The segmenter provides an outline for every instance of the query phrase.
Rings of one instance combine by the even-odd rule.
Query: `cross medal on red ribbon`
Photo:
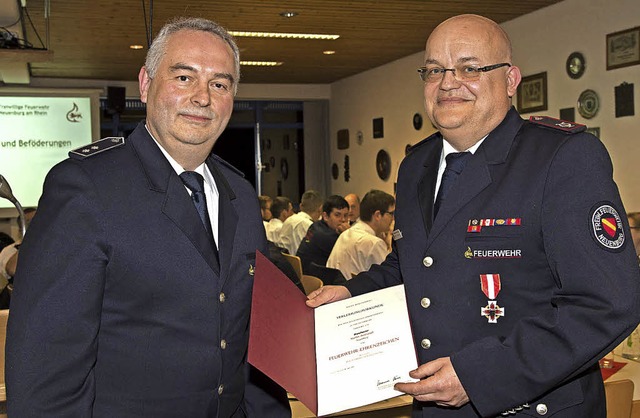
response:
[[[501,289],[500,274],[481,274],[480,277],[482,291],[489,300],[486,306],[481,308],[481,315],[487,318],[489,323],[497,323],[497,319],[505,315],[505,309],[498,306],[496,299]]]

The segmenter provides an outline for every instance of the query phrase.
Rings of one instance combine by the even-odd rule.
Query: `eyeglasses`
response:
[[[445,68],[437,66],[421,67],[417,70],[422,81],[427,82],[438,82],[442,80],[447,71],[451,71],[456,80],[461,81],[474,81],[480,78],[481,73],[488,72],[506,66],[511,68],[511,63],[501,63],[482,67],[478,67],[471,65],[458,65],[453,68]]]
[[[392,217],[394,217],[395,211],[385,211],[380,214],[383,216],[385,215],[383,214],[388,214]]]

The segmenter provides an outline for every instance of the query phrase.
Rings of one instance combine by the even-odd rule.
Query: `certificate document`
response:
[[[404,285],[399,285],[322,306],[315,309],[315,318],[318,400],[318,415],[323,415],[368,404],[403,394],[393,389],[394,383],[414,381],[407,373],[417,367],[416,355],[407,311]]]
[[[306,296],[261,253],[257,253],[254,281],[248,361],[295,396],[317,415],[325,415],[403,395],[392,388],[396,382],[414,381],[407,373],[417,367],[417,359],[410,327],[403,285],[391,287],[312,309],[305,306]]]

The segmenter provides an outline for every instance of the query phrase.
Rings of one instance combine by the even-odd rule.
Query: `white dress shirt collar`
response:
[[[437,178],[436,186],[434,196],[434,203],[437,196],[443,174],[446,167],[445,159],[448,154],[459,151],[454,148],[447,140],[443,138],[443,149],[441,154],[438,173]],[[487,137],[487,135],[471,147],[465,151],[471,152],[474,155],[479,147]]]
[[[218,244],[218,229],[219,199],[219,195],[214,178],[205,162],[204,162],[193,170],[204,177],[205,192],[210,220],[217,220],[212,222],[212,230],[214,239]],[[176,173],[179,175],[186,170],[172,157],[154,137],[145,124],[145,127],[151,137],[157,145]],[[191,194],[191,191],[185,186],[186,190]]]

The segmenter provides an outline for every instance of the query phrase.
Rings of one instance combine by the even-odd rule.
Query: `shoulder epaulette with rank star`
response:
[[[586,126],[584,125],[562,120],[553,118],[546,116],[530,116],[529,121],[535,124],[559,130],[568,133],[578,133],[586,130]]]
[[[90,157],[95,155],[121,146],[125,144],[125,140],[124,137],[105,137],[105,138],[75,149],[68,152],[69,157],[80,160]]]

